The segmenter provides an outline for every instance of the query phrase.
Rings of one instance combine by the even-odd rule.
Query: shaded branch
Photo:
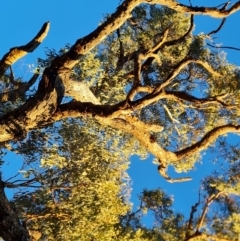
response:
[[[11,48],[9,52],[5,54],[1,60],[0,61],[0,76],[2,76],[4,74],[8,67],[15,63],[18,60],[26,55],[27,53],[32,52],[38,47],[47,35],[47,34],[49,30],[50,24],[49,22],[45,22],[42,27],[38,33],[30,42],[25,45],[17,47]]]
[[[215,46],[211,44],[207,43],[207,45],[214,48],[216,48],[220,49],[218,48],[223,49],[230,49],[240,51],[240,48],[233,47],[229,46]]]
[[[207,34],[209,36],[213,34],[215,34],[220,31],[226,21],[226,18],[223,18],[221,22],[221,23],[217,29],[212,31]]]
[[[134,81],[132,86],[126,98],[126,103],[130,100],[132,101],[134,97],[137,93],[137,90],[136,90],[139,85],[141,78],[141,68],[142,60],[143,60],[145,56],[141,53],[135,55],[137,56],[134,59]]]
[[[123,43],[122,43],[121,39],[120,30],[118,29],[116,30],[119,42],[119,55],[117,63],[116,71],[119,71],[121,68],[122,70],[122,68],[124,64],[127,60],[127,58],[124,53]]]
[[[22,241],[30,241],[30,237],[27,230],[21,224],[17,215],[13,209],[6,196],[4,190],[4,182],[2,182],[1,177],[0,175],[0,237],[7,241],[17,240]]]
[[[227,94],[220,95],[218,96],[203,98],[198,98],[191,95],[185,92],[181,91],[165,91],[165,97],[168,99],[172,99],[178,101],[185,101],[193,103],[196,106],[198,106],[210,104],[219,104],[225,107],[228,107],[233,106],[227,104],[222,101],[223,98],[227,97]]]
[[[154,93],[156,93],[160,91],[168,85],[169,85],[172,80],[179,74],[181,70],[187,66],[188,64],[192,63],[192,62],[200,65],[206,69],[209,73],[216,77],[221,77],[221,74],[220,74],[213,69],[208,63],[201,60],[186,58],[188,59],[184,59],[177,64],[174,68],[174,69],[168,76],[164,82],[160,84],[155,88]]]
[[[12,188],[27,187],[40,187],[38,186],[34,186],[29,184],[33,183],[38,181],[36,179],[38,178],[33,178],[33,179],[25,181],[21,181],[23,182],[16,184],[18,183],[14,183],[18,181],[12,182],[4,182],[4,184],[3,184],[5,188]]]
[[[194,204],[191,208],[190,216],[188,222],[188,226],[186,234],[186,238],[190,236],[190,232],[192,231],[193,227],[193,223],[194,215],[197,211],[197,209],[200,204],[200,192],[199,194],[199,198],[198,202]]]
[[[17,84],[15,83],[13,84],[17,87],[15,89],[7,91],[7,92],[0,93],[0,102],[3,103],[8,101],[12,101],[13,102],[17,100],[17,98],[18,98],[24,95],[30,88],[34,83],[35,85],[37,78],[38,80],[39,74],[37,73],[35,74],[34,74],[28,82],[22,82]]]

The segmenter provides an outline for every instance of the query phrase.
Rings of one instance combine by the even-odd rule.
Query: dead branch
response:
[[[4,74],[8,67],[15,63],[18,60],[26,55],[27,53],[32,52],[40,45],[47,35],[48,32],[50,27],[50,23],[49,22],[45,22],[42,27],[38,33],[30,42],[25,45],[17,47],[11,48],[9,52],[5,54],[1,60],[0,61],[0,76],[2,76]]]
[[[169,177],[169,176],[166,172],[166,167],[162,166],[164,165],[159,165],[158,167],[158,171],[161,176],[167,181],[171,183],[184,182],[193,180],[191,179],[193,178],[187,177],[177,178],[173,178]]]

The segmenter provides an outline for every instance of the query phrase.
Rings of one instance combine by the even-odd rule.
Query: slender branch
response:
[[[188,226],[186,234],[186,238],[190,236],[190,232],[192,231],[193,227],[193,221],[194,215],[197,211],[197,209],[200,204],[200,192],[199,194],[199,198],[198,202],[194,204],[191,208],[190,217],[189,216]]]
[[[1,60],[0,61],[0,76],[2,76],[10,65],[11,65],[21,58],[25,56],[27,53],[32,52],[38,47],[47,35],[47,34],[49,30],[50,24],[49,22],[45,22],[42,27],[38,33],[30,42],[25,45],[17,47],[11,48],[9,52],[5,54]]]
[[[126,103],[130,100],[132,101],[134,97],[137,93],[137,91],[136,90],[139,85],[141,77],[141,70],[142,60],[143,60],[145,56],[141,53],[138,53],[134,59],[134,81],[132,86],[126,98]]]
[[[184,59],[177,64],[174,68],[174,69],[168,76],[164,82],[160,84],[155,88],[154,93],[156,93],[160,91],[168,85],[169,85],[172,80],[179,74],[181,70],[187,66],[189,64],[193,62],[194,63],[199,64],[203,67],[211,74],[216,77],[221,77],[221,74],[220,74],[213,69],[208,63],[201,60],[192,59],[186,58],[188,59]]]
[[[0,102],[3,103],[7,102],[8,101],[12,101],[12,102],[16,101],[17,98],[22,97],[37,80],[39,76],[39,74],[38,73],[34,74],[28,82],[22,82],[17,84],[16,89],[10,90],[6,92],[0,93]]]
[[[207,45],[214,48],[223,49],[228,49],[240,51],[240,48],[233,47],[229,46],[215,46],[211,44],[207,43]]]
[[[168,106],[164,105],[163,106],[169,117],[172,121],[172,122],[176,122],[176,123],[180,124],[180,122],[178,120],[174,119],[170,111],[167,107]]]
[[[140,82],[141,74],[143,68],[141,67],[145,64],[141,62],[145,59],[147,59],[145,62],[150,58],[152,59],[156,59],[160,66],[161,62],[159,57],[156,53],[159,48],[166,42],[167,34],[168,36],[169,29],[166,29],[163,33],[162,37],[153,47],[149,47],[149,49],[143,53],[141,52],[143,51],[135,51],[137,52],[133,55],[134,57],[134,82],[126,98],[126,102],[127,104],[130,99],[132,101],[137,93],[138,93],[138,87]]]
[[[221,23],[217,29],[212,31],[207,34],[209,36],[215,34],[220,31],[226,21],[226,18],[223,18],[221,22]]]
[[[214,200],[218,198],[218,197],[224,193],[222,190],[221,192],[220,192],[216,194],[211,195],[207,200],[207,201],[203,209],[202,214],[199,221],[197,226],[196,229],[197,231],[195,232],[199,232],[201,229],[206,215],[209,207]]]
[[[221,4],[218,6],[216,7],[224,6],[219,10],[226,10],[227,6],[231,3],[230,2],[229,0],[228,2]]]
[[[168,28],[163,32],[162,37],[158,43],[157,43],[152,47],[148,50],[147,54],[151,54],[150,53],[152,54],[157,52],[164,44],[165,42],[166,44],[166,40],[169,32],[169,28]]]
[[[166,167],[162,166],[164,165],[159,165],[158,167],[158,171],[161,176],[164,177],[165,180],[171,183],[182,182],[190,181],[193,179],[189,177],[176,178],[173,178],[169,177],[169,176],[166,172]]]
[[[157,54],[159,50],[164,48],[165,47],[172,46],[179,43],[183,42],[189,34],[193,31],[194,27],[194,19],[193,15],[191,15],[190,20],[190,26],[186,33],[177,39],[166,41],[162,44],[161,44],[159,48],[154,51],[154,54]],[[144,69],[151,64],[154,59],[153,56],[151,59],[151,57],[147,59],[142,66],[142,70]]]
[[[226,97],[227,97],[228,94],[224,94],[217,96],[210,97],[204,98],[198,98],[191,95],[185,92],[181,91],[165,91],[165,97],[168,99],[172,99],[178,101],[185,101],[193,103],[196,106],[200,106],[210,104],[215,104],[219,105],[219,104],[225,107],[230,107],[233,105],[229,105],[223,102],[222,99]]]

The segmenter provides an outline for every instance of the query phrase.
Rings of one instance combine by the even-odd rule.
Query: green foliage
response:
[[[50,138],[43,143],[42,146],[46,146],[50,139],[55,139],[55,145],[43,149],[38,158],[41,165],[34,170],[34,174],[40,186],[36,191],[17,194],[14,201],[15,206],[19,213],[21,219],[25,221],[29,229],[40,232],[43,240],[47,237],[50,240],[92,240],[110,240],[121,232],[120,227],[115,226],[119,221],[119,217],[124,215],[131,207],[128,200],[129,196],[129,188],[128,177],[126,170],[128,167],[128,159],[134,149],[139,155],[144,153],[132,139],[128,139],[115,131],[108,129],[99,131],[99,125],[92,120],[89,126],[81,120],[69,120],[58,126],[58,135],[54,138]],[[27,151],[26,145],[18,148],[19,153],[23,153]],[[33,162],[30,156],[25,154],[25,161],[29,164]],[[26,179],[26,174],[30,174],[30,170],[23,173]],[[116,138],[112,141],[110,137],[114,134]]]

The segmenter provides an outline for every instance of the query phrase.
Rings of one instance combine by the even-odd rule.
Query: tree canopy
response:
[[[48,34],[50,23],[46,22],[34,38],[25,45],[11,48],[0,60],[0,81],[2,87],[0,95],[0,125],[1,159],[9,151],[19,153],[24,159],[23,172],[25,179],[4,180],[4,172],[0,178],[0,235],[5,241],[20,240],[180,240],[237,240],[240,234],[239,196],[240,190],[239,145],[231,145],[226,138],[227,133],[240,133],[239,115],[240,83],[239,67],[228,62],[224,53],[212,39],[224,26],[227,17],[240,9],[239,1],[229,7],[229,2],[217,7],[197,7],[184,5],[172,0],[124,0],[118,7],[114,14],[108,15],[93,32],[77,40],[72,46],[66,45],[59,52],[49,48],[45,59],[38,59],[38,67],[29,81],[17,78],[11,66],[26,54],[35,50]],[[144,159],[150,152],[155,158],[159,174],[170,183],[188,181],[189,177],[173,178],[167,173],[168,166],[173,166],[177,172],[186,172],[194,168],[195,163],[200,160],[207,149],[218,150],[219,169],[202,181],[202,185],[199,189],[199,201],[193,205],[188,217],[174,211],[172,198],[163,190],[143,190],[139,196],[140,204],[139,209],[133,211],[129,201],[130,185],[127,170],[130,156],[135,154]],[[210,32],[194,35],[194,15],[200,14],[222,19],[221,24]],[[153,214],[155,221],[151,228],[146,228],[141,220],[145,212]],[[20,188],[10,203],[6,198],[5,188]]]

